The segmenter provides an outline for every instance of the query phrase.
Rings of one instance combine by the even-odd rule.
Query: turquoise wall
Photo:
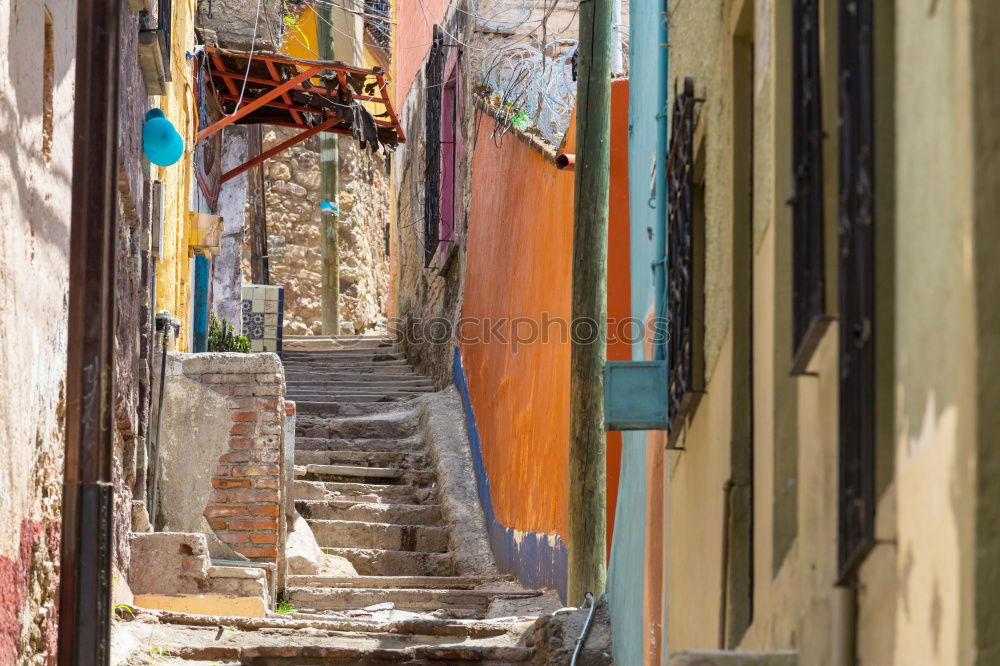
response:
[[[631,2],[630,7],[630,38],[629,163],[631,295],[632,317],[644,320],[653,305],[654,285],[652,266],[655,259],[656,235],[663,231],[662,215],[656,211],[651,178],[657,142],[657,114],[662,107],[662,93],[658,91],[657,71],[660,59],[666,57],[666,50],[658,46],[660,23],[663,19],[662,2]],[[621,471],[607,587],[613,634],[613,652],[617,664],[643,664],[643,631],[645,526],[646,520],[646,431],[623,432]],[[633,344],[632,360],[645,360],[642,341]]]

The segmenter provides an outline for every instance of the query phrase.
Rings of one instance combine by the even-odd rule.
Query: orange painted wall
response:
[[[398,0],[395,9],[397,23],[395,27],[394,69],[393,104],[399,110],[407,95],[415,77],[422,67],[425,58],[430,49],[433,33],[433,24],[441,24],[451,0]]]
[[[463,317],[484,320],[530,318],[549,332],[549,338],[516,349],[501,341],[462,342],[462,354],[492,493],[491,499],[499,523],[524,532],[554,533],[568,540],[567,515],[570,345],[555,322],[546,327],[545,321],[570,318],[571,263],[573,211],[573,173],[557,171],[550,162],[515,136],[507,135],[498,148],[491,138],[492,118],[480,116],[474,158]],[[616,81],[612,89],[612,193],[610,207],[608,308],[610,318],[628,318],[630,310],[628,199],[627,189],[627,81]],[[608,435],[608,488],[609,544],[620,469],[621,437],[616,432]],[[630,359],[630,346],[623,341],[609,348],[609,359]]]

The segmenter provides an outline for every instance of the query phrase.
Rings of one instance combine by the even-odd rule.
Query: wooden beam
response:
[[[251,76],[245,76],[226,71],[220,71],[216,70],[211,72],[212,76],[222,78],[228,85],[235,81],[241,81],[245,80],[250,83],[273,86],[280,85],[280,81]],[[355,94],[352,93],[352,98],[361,101],[371,102],[385,104],[385,100],[381,97]],[[291,88],[291,90],[320,95],[323,93],[316,92],[317,86],[307,87],[303,85],[299,85]]]
[[[367,75],[378,74],[379,72],[351,66],[338,61],[326,60],[311,60],[297,59],[267,52],[256,52],[252,57],[259,60],[268,60],[272,62],[297,66],[321,67],[319,69],[334,70]],[[206,46],[204,51],[212,55],[217,54],[224,56],[246,59],[251,56],[247,53]]]
[[[265,63],[268,70],[275,82],[280,82],[281,78],[275,67],[273,62],[269,60],[265,60]],[[301,124],[303,121],[299,112],[293,110],[291,113],[295,122]],[[281,96],[285,103],[291,105],[293,101],[287,91],[281,95]]]
[[[333,117],[324,122],[301,133],[263,152],[239,166],[222,175],[220,180],[221,184],[226,182],[290,147],[314,135],[327,130],[340,121],[340,117]],[[340,133],[348,133],[345,130]]]
[[[325,69],[320,66],[315,66],[301,73],[237,110],[233,115],[227,116],[212,124],[200,132],[197,138],[199,142],[267,104],[292,87],[316,75]]]
[[[404,131],[395,111],[392,106],[390,100],[388,99],[387,86],[381,73],[375,73],[376,81],[382,98],[382,102],[392,121],[391,126],[395,126],[399,143],[405,143],[406,139]]]

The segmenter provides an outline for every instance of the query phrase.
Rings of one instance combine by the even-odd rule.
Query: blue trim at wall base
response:
[[[484,463],[479,435],[462,362],[460,350],[456,347],[453,366],[453,381],[461,397],[466,419],[466,427],[471,450],[478,494],[484,513],[492,549],[501,573],[514,575],[524,586],[533,588],[548,587],[556,590],[565,604],[567,593],[568,549],[559,536],[540,533],[522,532],[503,525],[496,518],[492,504],[489,479]]]

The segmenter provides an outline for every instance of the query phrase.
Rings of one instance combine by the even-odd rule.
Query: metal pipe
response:
[[[668,315],[666,266],[667,262],[667,182],[666,178],[669,132],[669,99],[668,90],[669,68],[669,14],[666,0],[660,0],[663,4],[661,19],[658,32],[658,43],[663,56],[658,59],[656,86],[657,97],[662,106],[657,117],[657,134],[655,158],[655,182],[654,204],[657,214],[659,228],[656,237],[656,259],[653,266],[656,304],[656,320],[654,330],[654,359],[659,360],[667,360],[667,332],[665,324]]]
[[[114,349],[117,199],[120,18],[120,0],[77,0],[75,90],[69,272],[69,305],[66,385],[66,432],[60,569],[58,661],[62,666],[104,664],[110,660],[111,588],[113,489],[111,471],[113,448]]]
[[[555,165],[558,170],[575,171],[575,154],[559,154],[556,158]]]
[[[587,592],[585,596],[584,602],[580,607],[581,609],[585,607],[588,600],[590,604],[590,611],[580,635],[577,640],[572,657],[570,666],[575,666],[591,629],[591,624],[596,608],[596,603],[594,596],[591,592]]]

